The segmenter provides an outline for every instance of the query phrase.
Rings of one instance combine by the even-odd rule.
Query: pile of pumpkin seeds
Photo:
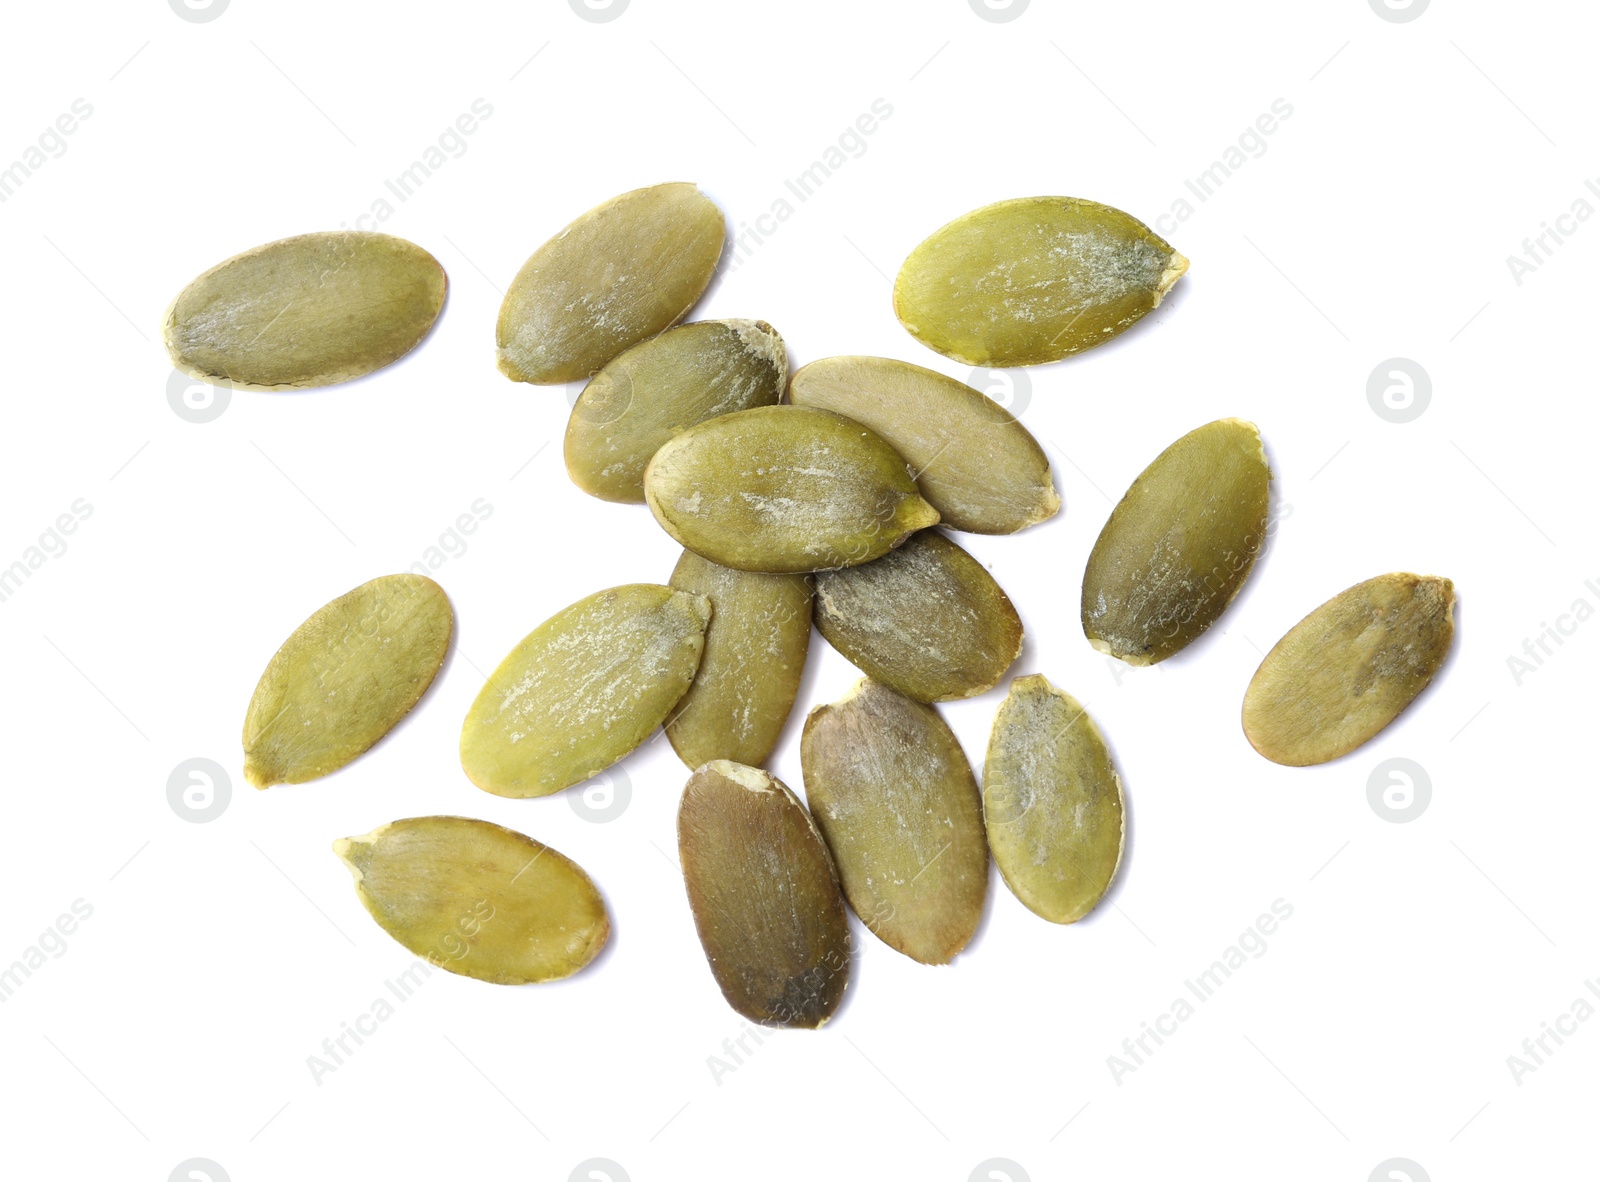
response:
[[[513,798],[557,794],[614,766],[661,727],[689,770],[677,827],[688,904],[717,987],[740,1015],[771,1026],[821,1027],[844,998],[852,959],[847,908],[881,941],[921,964],[947,964],[971,941],[985,906],[990,858],[1022,904],[1053,924],[1079,921],[1108,893],[1124,852],[1125,790],[1106,741],[1081,704],[1039,674],[1014,679],[995,716],[981,782],[935,704],[983,694],[999,684],[1023,651],[1023,619],[996,579],[942,530],[1011,535],[1053,517],[1061,507],[1044,449],[1010,413],[963,383],[899,359],[839,355],[789,373],[786,343],[770,324],[749,318],[679,324],[707,289],[724,247],[724,215],[695,185],[665,184],[619,195],[574,221],[531,255],[506,294],[497,325],[498,366],[509,379],[545,385],[587,379],[565,432],[565,463],[576,487],[607,502],[642,503],[684,552],[668,581],[600,589],[532,629],[490,675],[461,727],[461,768],[484,791]],[[1137,218],[1093,201],[1049,197],[1004,201],[956,218],[910,253],[894,286],[894,312],[917,341],[962,364],[1044,365],[1113,339],[1157,306],[1190,264]],[[445,302],[444,269],[421,247],[380,233],[305,234],[253,249],[203,273],[174,300],[163,333],[175,366],[192,376],[242,389],[297,390],[350,380],[387,366],[424,340]],[[604,948],[611,926],[601,894],[580,866],[531,838],[479,819],[439,816],[403,819],[334,843],[373,919],[408,950],[449,971],[503,985],[555,980],[580,971]],[[1239,595],[1267,539],[1271,472],[1255,425],[1226,418],[1187,432],[1151,462],[1111,512],[1082,579],[1082,630],[1093,648],[1133,665],[1153,665],[1195,643]],[[420,701],[445,659],[455,620],[444,590],[424,576],[377,577],[315,611],[271,658],[246,709],[245,777],[259,787],[319,779],[361,756]],[[1265,658],[1243,697],[1243,734],[1266,759],[1293,767],[1327,762],[1374,738],[1432,681],[1453,643],[1451,581],[1394,572],[1359,582],[1310,613]],[[813,626],[865,675],[840,701],[811,710],[800,741],[805,800],[764,770],[797,698]]]

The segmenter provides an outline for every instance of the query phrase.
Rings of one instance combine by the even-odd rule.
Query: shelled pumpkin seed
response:
[[[634,584],[599,592],[563,609],[524,638],[488,679],[464,721],[460,746],[462,766],[470,780],[483,790],[506,797],[546,796],[590,778],[630,753],[663,723],[691,685],[700,661],[712,607],[706,597],[658,585]]]
[[[355,379],[388,365],[412,350],[428,333],[442,309],[449,281],[434,256],[407,240],[371,231],[330,231],[295,236],[256,247],[208,269],[183,289],[166,313],[163,335],[173,366],[193,378],[237,389],[275,391],[319,387]]]
[[[831,410],[866,425],[899,452],[910,465],[923,496],[938,510],[945,525],[953,529],[984,534],[1010,534],[1054,516],[1061,506],[1047,456],[1032,435],[1007,409],[962,382],[922,367],[882,357],[840,356],[815,361],[799,369],[789,384],[792,404]]]
[[[923,531],[875,562],[816,575],[816,626],[831,645],[872,678],[917,701],[932,702],[971,697],[993,688],[1021,653],[1024,627],[1008,597],[980,563],[937,531]]]
[[[1040,675],[1018,678],[998,711],[991,735],[984,772],[984,813],[991,852],[1007,885],[1025,906],[1050,922],[1069,924],[1089,913],[1109,889],[1123,854],[1124,822],[1123,788],[1104,739],[1083,706]]]
[[[829,852],[808,811],[785,784],[760,769],[719,759],[700,767],[687,782],[678,813],[679,852],[695,926],[716,982],[732,1009],[754,1022],[781,1027],[818,1028],[829,1020],[843,999],[850,969],[850,939],[845,907]]]
[[[1135,217],[1097,202],[1061,197],[1011,199],[974,210],[942,227],[912,251],[894,283],[894,310],[908,332],[930,348],[968,365],[1000,367],[1037,365],[1055,361],[1112,340],[1156,307],[1189,266],[1190,262]]]
[[[721,210],[692,183],[669,183],[624,193],[585,213],[538,249],[525,263],[506,292],[497,324],[498,364],[510,379],[544,385],[587,379],[623,351],[677,323],[694,306],[710,282],[723,248],[726,228]]]
[[[805,724],[801,752],[807,802],[833,856],[847,900],[870,931],[899,952],[925,964],[947,964],[969,943],[980,921],[987,889],[988,855],[979,790],[961,745],[936,710],[864,677],[842,701],[813,709]]]
[[[333,849],[354,876],[358,897],[377,923],[400,944],[438,968],[491,983],[517,985],[555,980],[572,975],[590,963],[606,944],[611,926],[604,902],[589,875],[564,855],[524,835],[486,821],[450,816],[428,816],[401,820],[382,826],[366,836],[339,839]]]
[[[1160,662],[1193,642],[1219,618],[1245,583],[1266,540],[1271,473],[1257,427],[1240,419],[1220,419],[1189,432],[1162,452],[1135,480],[1104,525],[1086,565],[1080,610],[1085,635],[1096,649],[1138,667]]]
[[[375,578],[327,604],[303,622],[270,659],[250,700],[243,729],[246,780],[257,788],[312,780],[338,770],[371,748],[409,712],[431,684],[446,656],[453,627],[452,608],[442,589],[430,579],[413,573]]]
[[[583,390],[573,408],[565,438],[566,467],[574,483],[589,494],[608,501],[644,503],[644,468],[661,445],[688,427],[719,415],[780,402],[787,376],[787,357],[783,340],[767,323],[751,320],[723,320],[682,325],[630,348],[603,367]]]
[[[777,742],[797,696],[809,646],[812,618],[812,578],[806,575],[747,572],[724,567],[685,550],[669,579],[672,588],[705,596],[713,606],[703,654],[694,682],[666,724],[667,737],[680,758],[692,769],[718,758],[755,766],[765,762]]]
[[[832,412],[802,407],[768,405],[703,421],[669,440],[654,455],[645,473],[646,500],[660,525],[681,545],[719,564],[752,571],[796,573],[850,566],[880,557],[917,530],[938,522],[938,511],[921,497],[903,458],[867,428]]]
[[[1428,686],[1448,656],[1453,640],[1454,587],[1450,579],[1399,572],[1372,577],[1334,596],[1295,625],[1266,656],[1248,686],[1242,710],[1244,733],[1257,751],[1273,762],[1290,766],[1321,764],[1353,751],[1381,732]]]

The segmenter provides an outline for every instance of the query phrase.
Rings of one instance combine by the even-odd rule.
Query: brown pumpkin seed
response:
[[[936,710],[863,678],[844,700],[814,709],[805,723],[801,751],[807,801],[834,858],[847,900],[870,931],[901,953],[925,964],[948,964],[970,941],[981,918],[987,888],[988,856],[979,790],[961,746]]]
[[[678,815],[679,851],[687,891],[697,930],[717,985],[732,1008],[751,1021],[773,1026],[817,1029],[831,1017],[843,998],[850,969],[850,939],[844,903],[828,851],[807,809],[782,782],[759,769],[727,761],[714,761],[696,770],[686,785]]]
[[[1336,595],[1300,621],[1268,653],[1249,684],[1241,713],[1245,734],[1256,750],[1271,761],[1291,767],[1324,763],[1353,751],[1382,731],[1426,688],[1447,658],[1453,641],[1454,586],[1449,579],[1393,572],[1372,578]]]

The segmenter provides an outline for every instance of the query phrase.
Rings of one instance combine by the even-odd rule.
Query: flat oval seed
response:
[[[725,225],[721,210],[692,183],[669,183],[624,193],[585,213],[538,249],[515,276],[502,304],[497,327],[498,365],[512,380],[541,384],[556,384],[588,378],[625,350],[675,324],[695,305],[710,282],[723,248]]]
[[[681,545],[721,565],[755,571],[797,573],[855,565],[882,556],[912,533],[938,521],[938,512],[921,497],[903,458],[870,430],[842,416],[812,408],[775,406],[756,408],[708,420],[674,437],[655,454],[645,474],[646,500],[659,523]]]
[[[984,534],[1010,534],[1054,516],[1060,507],[1048,459],[1034,437],[1002,406],[962,382],[922,367],[881,357],[843,356],[819,360],[802,367],[790,382],[790,402],[837,412],[867,426],[898,451],[917,475],[918,487],[949,528]]]
[[[1017,678],[997,713],[987,753],[984,777],[984,812],[991,852],[1008,886],[1026,907],[1052,923],[1073,923],[1090,912],[1109,889],[1121,859],[1124,833],[1123,789],[1103,737],[1083,707],[1040,675]]]
[[[296,236],[259,246],[209,269],[184,288],[167,312],[163,335],[173,366],[190,377],[238,389],[289,390],[323,386],[351,380],[387,366],[409,352],[425,337],[443,308],[447,287],[446,273],[432,255],[409,241],[377,232],[335,231]]]
[[[947,964],[968,944],[980,921],[987,889],[988,857],[979,790],[961,745],[935,709],[864,678],[843,701],[813,709],[805,724],[801,752],[807,800],[837,865],[846,899],[870,931],[898,951],[924,964]]]
[[[1448,656],[1453,640],[1454,584],[1445,578],[1393,572],[1373,578],[1341,592],[1298,622],[1266,656],[1247,688],[1242,713],[1244,733],[1256,750],[1271,761],[1291,767],[1325,763],[1357,749],[1389,725],[1429,684]]]
[[[1183,649],[1216,621],[1242,588],[1266,539],[1271,473],[1256,426],[1238,419],[1221,419],[1196,429],[1169,446],[1136,479],[1106,522],[1087,563],[1080,610],[1085,634],[1095,649],[1137,666],[1152,665]]]
[[[667,737],[680,758],[692,769],[719,758],[756,766],[766,761],[777,742],[795,701],[808,652],[812,619],[812,580],[808,575],[755,573],[723,567],[685,550],[670,579],[671,587],[705,596],[712,605],[712,618],[706,632],[704,653],[693,684],[666,724]]]
[[[874,563],[816,575],[816,626],[832,646],[871,677],[917,701],[932,702],[972,697],[994,687],[1021,652],[1023,625],[1008,597],[989,573],[964,550],[935,531],[925,531]]]
[[[844,903],[828,851],[807,809],[782,782],[759,769],[727,761],[713,761],[695,772],[686,785],[678,815],[679,851],[686,887],[697,931],[716,982],[732,1009],[754,1022],[777,1027],[819,1028],[832,1016],[843,998],[850,968],[850,939]]]
[[[915,249],[903,264],[894,288],[895,311],[907,331],[928,347],[968,365],[1001,367],[1049,363],[1111,340],[1156,307],[1190,264],[1137,218],[1100,203],[1061,196],[1006,200],[968,213],[938,230]]]
[[[339,839],[333,847],[355,878],[358,897],[377,923],[400,944],[437,967],[486,982],[517,985],[555,980],[575,974],[593,960],[608,940],[610,925],[605,903],[588,874],[564,855],[522,834],[485,821],[451,816],[432,816],[398,820],[365,836]]]
[[[646,465],[661,445],[688,427],[722,414],[780,402],[788,372],[786,350],[781,337],[767,323],[751,320],[723,320],[685,324],[635,346],[611,361],[589,382],[574,405],[565,437],[565,459],[570,478],[586,493],[609,501],[639,503],[645,500],[643,478]]]
[[[321,608],[298,627],[267,664],[249,703],[243,730],[246,780],[258,788],[312,780],[338,770],[372,747],[410,711],[430,685],[445,659],[454,622],[450,604],[442,589],[430,579],[411,573],[372,579]]]
[[[472,783],[496,795],[521,798],[549,795],[592,777],[630,753],[664,721],[690,686],[700,661],[711,608],[706,598],[657,585],[635,584],[602,591],[565,608],[529,634],[500,664],[473,704],[463,726],[460,746],[462,766]]]

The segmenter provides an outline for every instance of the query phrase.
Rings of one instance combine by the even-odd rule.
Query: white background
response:
[[[94,113],[0,208],[7,371],[0,567],[17,559],[79,497],[93,513],[0,609],[8,772],[0,840],[0,966],[20,956],[78,898],[94,912],[0,1007],[8,1175],[165,1180],[180,1161],[203,1156],[235,1180],[567,1176],[582,1160],[609,1158],[614,1179],[967,1178],[982,1160],[1007,1158],[1009,1178],[1366,1179],[1382,1160],[1409,1158],[1434,1180],[1574,1177],[1590,1152],[1600,1021],[1585,1024],[1519,1084],[1506,1061],[1600,976],[1592,913],[1594,624],[1584,624],[1518,685],[1506,661],[1600,577],[1592,534],[1594,220],[1517,283],[1506,263],[1596,177],[1591,10],[1440,1],[1409,23],[1382,20],[1364,0],[1289,6],[1047,3],[995,23],[960,0],[775,5],[637,0],[614,22],[584,21],[562,0],[443,5],[240,0],[206,24],[142,2],[10,7],[0,107],[0,163],[16,158],[79,97]],[[562,471],[565,390],[508,383],[494,368],[493,325],[502,290],[530,252],[569,220],[615,193],[664,180],[698,181],[740,228],[787,195],[795,212],[693,314],[764,317],[784,333],[795,365],[834,353],[883,353],[969,377],[907,336],[891,315],[889,278],[915,243],[960,212],[1006,197],[1055,193],[1103,200],[1154,223],[1187,195],[1193,216],[1158,223],[1193,268],[1161,310],[1111,346],[1035,371],[1022,419],[1051,452],[1065,512],[1017,538],[959,537],[1001,580],[1029,629],[1018,673],[1043,672],[1085,702],[1111,740],[1130,795],[1131,841],[1118,884],[1093,917],[1067,928],[1033,917],[995,879],[983,931],[951,969],[918,966],[861,931],[847,1006],[823,1032],[777,1032],[717,1083],[706,1061],[743,1029],[706,970],[672,856],[682,765],[659,739],[627,759],[632,804],[608,825],[584,820],[564,797],[512,802],[477,791],[456,762],[458,727],[486,672],[530,629],[568,602],[615,583],[666,580],[678,552],[645,511],[585,498]],[[300,396],[237,394],[213,422],[188,422],[168,405],[162,310],[199,271],[257,243],[353,221],[479,97],[494,114],[381,228],[421,243],[450,271],[449,307],[423,348],[369,379]],[[614,945],[590,970],[560,985],[505,989],[437,973],[338,1070],[314,1083],[306,1061],[412,960],[361,909],[330,841],[428,812],[484,816],[553,844],[592,872],[614,913]],[[1117,669],[1085,643],[1077,617],[1080,571],[1116,496],[1163,447],[1196,425],[1231,414],[1261,425],[1285,520],[1242,595],[1209,636],[1160,668]],[[436,574],[458,611],[458,647],[421,707],[378,749],[326,781],[254,792],[240,776],[239,723],[261,667],[305,615],[357,583],[413,564],[480,497],[494,513]],[[1356,754],[1316,769],[1282,769],[1253,754],[1237,725],[1241,695],[1265,648],[1333,592],[1390,569],[1449,575],[1460,592],[1456,655],[1404,719]],[[1106,1063],[1278,898],[1295,909],[1268,944],[1136,1071],[1115,1081]],[[800,703],[772,769],[799,790],[798,723],[853,682],[854,669],[817,638]],[[1398,355],[1431,375],[1433,400],[1414,422],[1389,423],[1367,403],[1368,374]],[[232,801],[216,821],[192,824],[167,803],[168,774],[196,756],[228,769]],[[1433,799],[1418,820],[1394,824],[1368,803],[1372,769],[1396,756],[1425,768]],[[804,205],[784,188],[881,97],[894,114]],[[1204,204],[1184,188],[1280,98],[1294,112]],[[1003,689],[943,710],[976,760]]]

